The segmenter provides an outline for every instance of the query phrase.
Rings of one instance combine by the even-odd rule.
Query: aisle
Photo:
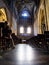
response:
[[[11,51],[7,53],[5,53],[3,57],[0,57],[0,65],[49,65],[49,55],[47,54],[48,55],[38,52],[40,51],[36,50],[36,48],[29,46],[31,45],[25,44],[17,44],[15,49],[14,49]]]

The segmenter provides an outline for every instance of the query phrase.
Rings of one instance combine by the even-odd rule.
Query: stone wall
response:
[[[49,0],[45,0],[46,4],[46,9],[47,17],[48,27],[48,31],[49,29]]]
[[[41,34],[45,32],[43,31],[48,31],[49,29],[49,0],[43,0],[41,0],[40,5],[38,10],[37,17],[35,14],[36,18],[34,24],[34,35]],[[43,23],[45,26],[45,30],[43,27]],[[44,2],[44,1],[45,1],[45,5]]]

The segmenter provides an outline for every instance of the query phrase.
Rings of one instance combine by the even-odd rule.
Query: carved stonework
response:
[[[6,13],[4,8],[0,8],[0,22],[4,22],[8,20],[7,19]]]
[[[48,24],[47,21],[47,16],[45,4],[44,0],[42,0],[39,8],[38,17],[38,24],[39,28],[38,29],[38,33],[41,34],[45,32],[43,31],[46,31],[48,26],[46,25]]]

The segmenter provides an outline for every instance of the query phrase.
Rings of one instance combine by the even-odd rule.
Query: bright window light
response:
[[[17,58],[19,61],[23,61],[25,56],[24,55],[24,45],[22,44],[23,45],[19,44],[18,47],[17,54]]]
[[[27,34],[31,34],[31,27],[28,27],[27,30]]]
[[[21,34],[24,33],[24,27],[22,25],[20,28],[20,32]]]
[[[24,44],[20,44],[18,45],[17,46],[17,50],[16,55],[16,59],[21,62],[26,61],[30,62],[31,61],[35,59],[35,51],[30,45]]]
[[[23,17],[28,17],[29,15],[30,14],[26,11],[23,11],[22,14]]]

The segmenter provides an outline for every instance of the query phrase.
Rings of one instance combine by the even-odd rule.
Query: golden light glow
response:
[[[0,22],[4,22],[8,20],[7,19],[6,12],[4,8],[0,8]]]

